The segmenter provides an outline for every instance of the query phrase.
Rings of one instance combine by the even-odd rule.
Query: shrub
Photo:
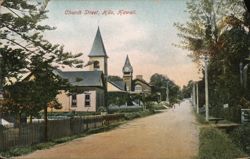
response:
[[[153,114],[153,112],[148,110],[144,110],[144,111],[137,112],[127,113],[124,115],[124,118],[127,120],[131,120],[136,118],[148,116],[148,115]]]
[[[108,108],[108,112],[111,113],[116,113],[131,112],[135,112],[142,111],[143,109],[143,107],[139,106],[119,106],[121,107],[117,106],[109,106]]]
[[[200,133],[199,140],[200,138],[199,153],[199,159],[233,159],[238,157],[243,155],[242,154],[241,151],[235,146],[228,136],[228,135],[219,130],[215,128],[209,127],[210,128],[205,127],[207,128],[202,128]]]
[[[235,129],[230,133],[230,137],[232,138],[233,142],[245,152],[249,154],[250,154],[250,134],[249,136],[250,132],[250,125],[249,123],[247,124],[241,125],[241,126]]]

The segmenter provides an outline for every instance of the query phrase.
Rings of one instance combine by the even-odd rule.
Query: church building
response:
[[[69,111],[88,112],[96,112],[100,108],[105,106],[105,95],[107,91],[107,85],[106,80],[108,73],[108,68],[107,70],[108,62],[108,58],[102,38],[99,27],[98,27],[96,35],[90,52],[88,56],[90,61],[84,66],[89,67],[88,71],[67,71],[55,70],[55,74],[60,75],[63,79],[67,79],[70,84],[75,88],[75,92],[66,92],[62,90],[61,93],[57,97],[58,101],[62,104],[62,108],[58,110],[49,110],[52,111],[58,111],[65,112]]]
[[[57,97],[58,101],[62,104],[62,108],[58,110],[49,110],[52,111],[62,111],[60,112],[71,111],[96,112],[99,108],[107,106],[107,101],[108,95],[115,93],[115,95],[119,94],[121,96],[125,95],[142,94],[146,95],[146,96],[151,94],[151,86],[142,78],[142,74],[133,79],[133,68],[130,62],[128,55],[125,60],[125,63],[122,69],[123,74],[123,78],[119,81],[114,81],[108,80],[108,57],[101,34],[99,26],[91,49],[89,55],[88,54],[89,59],[85,67],[88,67],[88,71],[67,71],[55,70],[55,74],[60,75],[63,79],[67,79],[70,84],[75,87],[76,92],[66,92],[62,90],[61,93]]]

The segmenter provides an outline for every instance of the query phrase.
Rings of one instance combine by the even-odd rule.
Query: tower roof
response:
[[[88,56],[91,57],[108,57],[106,53],[106,52],[103,42],[99,27],[98,28],[98,29],[93,43],[92,48]]]
[[[123,67],[123,72],[133,72],[133,68],[130,62],[128,55],[127,55],[125,63]]]

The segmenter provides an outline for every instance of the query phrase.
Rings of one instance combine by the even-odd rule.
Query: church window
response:
[[[76,94],[72,94],[72,96],[71,107],[77,107],[77,95]]]
[[[90,94],[85,94],[85,107],[90,107],[91,106],[90,103]]]
[[[99,69],[100,67],[99,61],[94,61],[94,69]]]

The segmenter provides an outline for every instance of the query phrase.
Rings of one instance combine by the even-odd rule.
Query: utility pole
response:
[[[195,83],[193,81],[193,83],[192,87],[193,85],[192,90],[192,103],[194,107],[195,105],[195,101],[196,103],[195,98]]]
[[[169,81],[167,81],[167,85],[166,92],[167,97],[166,100],[167,104],[169,104],[169,90],[168,85]]]
[[[242,87],[243,85],[243,63],[241,61],[239,65],[240,69],[240,83]]]
[[[205,102],[206,116],[206,121],[210,120],[209,119],[209,105],[208,90],[208,72],[207,68],[208,62],[208,58],[206,55],[204,60],[205,64]]]
[[[0,53],[0,100],[4,99],[3,98],[3,83],[2,68],[2,56]],[[2,125],[2,114],[1,107],[2,107],[0,104],[0,125]]]
[[[199,91],[198,82],[197,80],[196,87],[196,104],[197,108],[196,111],[197,109],[197,114],[199,114]]]

